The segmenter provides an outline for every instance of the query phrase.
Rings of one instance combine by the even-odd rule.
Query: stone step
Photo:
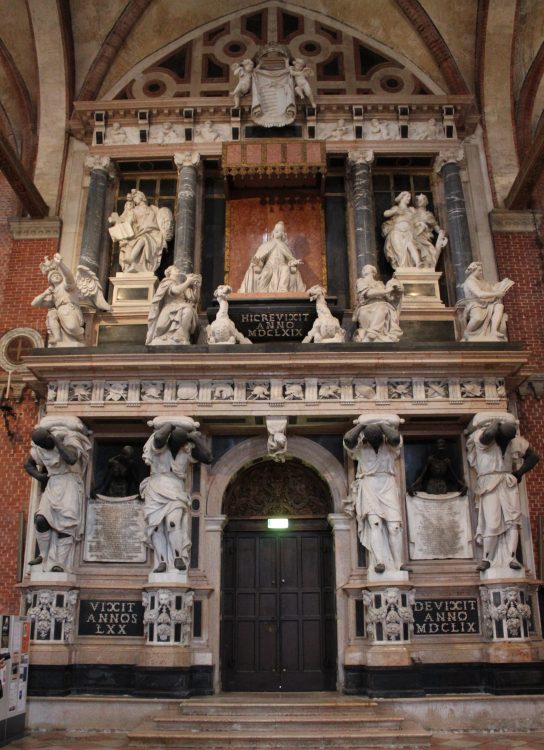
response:
[[[350,713],[358,713],[375,708],[379,705],[377,701],[356,699],[338,700],[319,700],[314,702],[295,700],[291,701],[281,700],[250,700],[241,699],[237,700],[191,699],[180,704],[180,710],[182,714],[218,715],[235,713],[240,715],[265,713],[281,713],[281,715],[290,715],[303,713],[307,715],[320,715],[326,711]]]
[[[330,712],[326,712],[320,715],[307,715],[303,713],[296,715],[285,715],[278,711],[270,712],[266,715],[231,714],[207,715],[204,719],[202,714],[173,715],[169,713],[157,716],[153,720],[157,730],[200,731],[248,731],[274,732],[285,729],[301,731],[308,729],[317,731],[323,728],[332,731],[351,731],[351,729],[374,728],[393,730],[402,728],[403,717],[383,714]]]
[[[158,748],[195,748],[221,750],[225,748],[260,750],[292,750],[296,747],[306,750],[315,750],[325,748],[351,748],[362,750],[370,747],[403,749],[430,746],[431,734],[412,722],[405,721],[401,729],[351,729],[340,732],[334,729],[324,729],[299,731],[282,729],[274,731],[272,735],[249,730],[229,731],[170,731],[158,728],[154,724],[141,727],[128,735],[130,747],[141,747],[151,745]]]

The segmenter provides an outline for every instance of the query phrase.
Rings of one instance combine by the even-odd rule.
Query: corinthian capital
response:
[[[195,167],[199,164],[200,160],[200,154],[195,151],[182,151],[174,154],[174,161],[179,171],[184,167]]]
[[[101,170],[107,172],[109,178],[113,179],[116,171],[116,165],[109,156],[97,155],[88,155],[85,159],[84,165],[87,173],[91,173],[95,170]]]
[[[455,163],[460,164],[464,158],[464,152],[462,148],[457,148],[448,150],[440,151],[436,157],[434,167],[435,173],[440,173],[444,165],[450,163]]]
[[[354,166],[358,164],[365,164],[369,166],[374,162],[374,152],[369,149],[360,149],[356,150],[350,150],[348,153],[348,161],[351,166]]]

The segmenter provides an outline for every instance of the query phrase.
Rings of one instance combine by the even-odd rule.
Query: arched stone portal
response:
[[[313,596],[313,604],[321,614],[306,617],[301,609],[284,623],[278,620],[265,622],[265,614],[252,616],[252,631],[259,624],[265,635],[274,636],[273,647],[264,639],[262,646],[265,651],[272,649],[278,660],[282,653],[282,639],[288,638],[287,631],[291,629],[291,647],[296,627],[299,642],[314,640],[330,643],[330,648],[320,653],[321,665],[313,670],[291,670],[289,682],[287,672],[277,672],[278,677],[285,676],[286,686],[280,681],[273,682],[274,669],[287,669],[279,661],[277,666],[266,663],[265,675],[255,675],[242,686],[231,681],[230,689],[274,690],[305,689],[332,689],[343,684],[342,671],[344,641],[343,626],[347,612],[346,598],[340,588],[349,575],[351,522],[341,511],[342,501],[347,492],[345,469],[330,452],[305,437],[290,437],[287,463],[277,465],[267,459],[266,439],[254,438],[234,446],[217,462],[210,473],[207,497],[205,564],[212,590],[209,603],[208,633],[215,673],[214,690],[221,691],[220,658],[221,623],[231,616],[224,607],[221,613],[221,593],[230,554],[240,563],[240,555],[255,554],[258,561],[272,555],[274,560],[263,573],[270,585],[261,591],[255,586],[251,597],[268,596],[268,604],[276,609],[276,619],[282,605],[281,560],[283,555],[299,561],[290,583],[301,583],[305,574],[309,585],[312,560],[320,570],[312,580],[314,590],[305,592],[303,588],[287,587],[284,593],[290,595],[291,604]],[[287,536],[274,535],[266,530],[266,517],[282,513],[292,520]],[[292,663],[303,663],[304,650],[287,651]],[[223,647],[223,660],[230,658],[231,669],[238,666]],[[250,571],[254,564],[249,560],[241,567]],[[292,479],[281,480],[282,475],[291,470]],[[223,599],[227,600],[234,592],[223,590]],[[250,486],[259,487],[257,492],[244,492]],[[261,508],[257,506],[259,493],[264,497]],[[246,593],[238,582],[235,587],[239,593]],[[283,596],[283,606],[287,606],[288,597]],[[305,560],[311,568],[304,569]]]

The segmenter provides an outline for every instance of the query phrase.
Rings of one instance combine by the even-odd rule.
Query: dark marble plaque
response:
[[[315,303],[309,300],[299,299],[278,298],[274,299],[268,298],[264,299],[254,298],[235,299],[229,300],[229,316],[241,333],[255,343],[276,342],[300,342],[308,333],[317,317]],[[336,297],[327,297],[327,302],[333,315],[341,321],[343,310],[336,307]],[[210,322],[214,321],[219,307],[215,306],[207,310],[208,318]]]
[[[143,636],[143,605],[141,601],[81,599],[80,603],[79,624],[78,633],[82,636]]]
[[[417,599],[414,606],[414,635],[453,635],[476,634],[480,633],[478,609],[478,602],[476,598],[450,598],[446,599]]]

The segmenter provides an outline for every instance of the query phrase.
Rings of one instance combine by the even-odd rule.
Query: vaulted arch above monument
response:
[[[159,2],[139,20],[123,46],[123,56],[117,56],[104,82],[102,99],[150,99],[192,96],[225,96],[235,83],[231,67],[232,63],[248,57],[253,58],[261,45],[271,42],[279,42],[288,46],[293,57],[303,57],[314,71],[317,94],[447,94],[448,87],[439,67],[421,40],[415,28],[392,2],[390,10],[397,21],[393,24],[378,24],[375,8],[358,7],[349,24],[337,21],[334,17],[305,8],[305,3],[287,4],[272,1],[239,10],[215,20],[190,28],[181,17],[172,19],[169,29],[178,28],[181,34],[157,49],[158,33],[154,49],[144,37],[146,24],[151,23],[150,14],[157,16]],[[136,36],[141,43],[139,57],[131,52]],[[191,17],[192,24],[199,21],[199,11]],[[146,49],[150,52],[142,58],[141,51]],[[172,15],[169,7],[165,13],[165,17]]]

